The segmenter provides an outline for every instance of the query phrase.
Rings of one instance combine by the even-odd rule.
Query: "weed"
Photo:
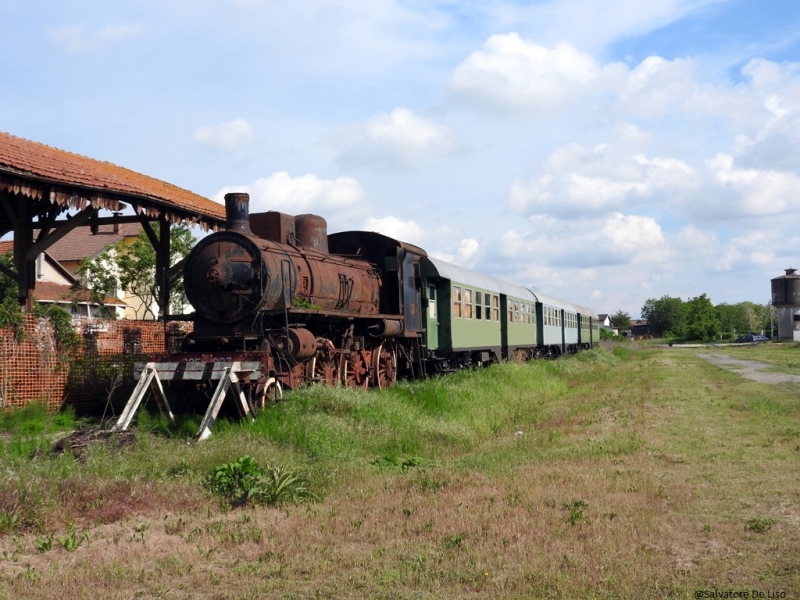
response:
[[[166,535],[176,535],[182,533],[186,527],[186,523],[181,516],[173,523],[165,523],[164,527]]]
[[[167,473],[168,477],[180,477],[186,475],[191,472],[190,465],[186,459],[182,459],[179,463],[168,468]]]
[[[150,526],[150,523],[144,523],[134,528],[135,534],[138,534],[138,538],[141,543],[145,545],[145,533]],[[136,536],[133,537],[136,539]]]
[[[770,529],[775,523],[774,519],[768,518],[754,518],[747,521],[745,525],[745,530],[752,531],[758,533],[764,533]]]
[[[84,541],[89,542],[89,534],[86,532],[79,536],[73,529],[64,536],[56,538],[58,542],[63,548],[69,552],[75,551]]]
[[[584,519],[584,510],[589,507],[584,501],[579,499],[570,502],[564,503],[563,508],[570,511],[567,520],[573,527]]]
[[[53,534],[45,534],[47,535],[39,536],[36,540],[36,547],[39,552],[45,552],[51,550],[52,546],[53,538]]]
[[[449,535],[445,537],[443,544],[445,548],[456,548],[461,546],[465,538],[466,534],[463,532],[455,535]]]
[[[271,464],[264,468],[260,467],[251,456],[244,456],[232,462],[216,467],[207,481],[211,491],[229,500],[236,505],[248,503],[268,505],[270,506],[289,501],[299,503],[306,499],[320,500],[319,496],[311,490],[306,479],[283,465]]]

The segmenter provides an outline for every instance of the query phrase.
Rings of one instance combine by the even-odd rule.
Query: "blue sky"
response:
[[[227,190],[250,191],[253,209],[322,214],[333,231],[369,228],[421,245],[434,255],[605,313],[625,309],[635,317],[648,297],[709,295],[714,302],[767,301],[771,278],[800,263],[800,126],[800,3],[774,0],[561,0],[557,2],[421,0],[267,0],[1,2],[0,130],[130,168],[220,200]]]

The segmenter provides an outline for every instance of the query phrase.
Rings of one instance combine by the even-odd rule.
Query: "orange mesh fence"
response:
[[[49,321],[26,315],[24,326],[19,330],[7,328],[0,331],[0,406],[19,407],[32,402],[45,402],[50,410],[56,410],[64,403],[72,405],[79,412],[102,412],[109,399],[118,405],[127,399],[135,386],[133,375],[134,363],[146,361],[152,356],[175,350],[176,340],[191,331],[191,323],[175,322],[167,324],[166,331],[163,323],[152,321],[89,319],[76,319],[73,323],[82,341],[80,350],[72,357],[59,356]]]
[[[37,319],[27,314],[21,327],[7,327],[0,330],[0,405],[4,408],[21,407],[33,402],[45,403],[51,411],[56,411],[62,404],[64,387],[68,377],[69,366],[58,354],[50,321],[46,319]]]

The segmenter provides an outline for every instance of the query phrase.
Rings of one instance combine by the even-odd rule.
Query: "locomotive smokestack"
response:
[[[229,193],[224,196],[226,208],[226,231],[236,231],[248,235],[252,235],[249,222],[249,193]]]

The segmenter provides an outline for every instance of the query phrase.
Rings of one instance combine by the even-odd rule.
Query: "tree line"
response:
[[[641,310],[641,317],[647,320],[651,332],[658,337],[682,339],[689,341],[711,341],[747,333],[770,332],[771,325],[776,329],[777,323],[769,305],[745,301],[735,304],[722,303],[714,305],[705,293],[685,301],[678,297],[663,296],[657,299],[651,298],[646,301]],[[613,325],[623,331],[629,328],[631,323],[630,315],[623,311],[619,311],[610,317]]]

